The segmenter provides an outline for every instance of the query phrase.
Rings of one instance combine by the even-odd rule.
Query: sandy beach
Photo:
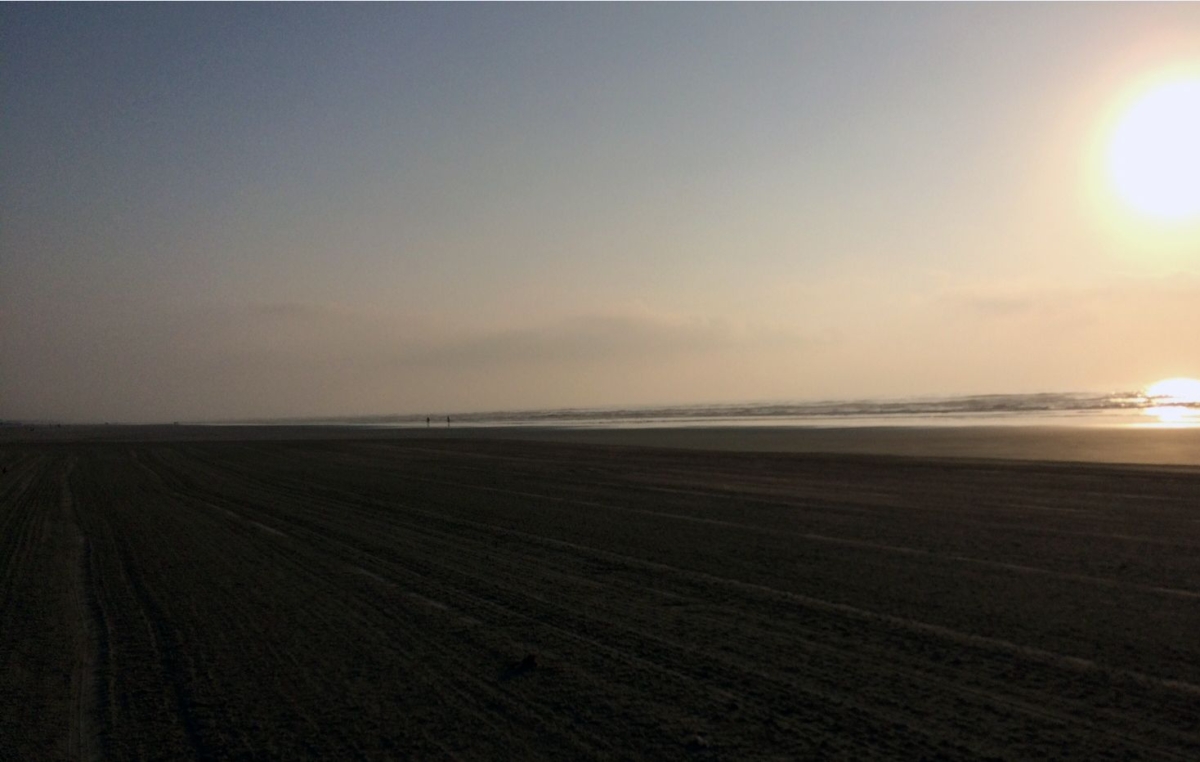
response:
[[[4,140],[0,173],[0,761],[680,760],[1200,762],[1200,142],[1199,3],[476,3],[6,3],[0,7]]]
[[[1200,755],[1200,521],[1200,475],[1192,466],[1069,462],[1069,455],[1147,451],[1140,432],[1101,451],[1095,440],[1060,431],[1036,449],[1016,431],[986,445],[962,431],[880,436],[869,432],[667,431],[356,431],[163,427],[70,429],[8,430],[0,450],[0,663],[0,758],[735,759],[1193,759]],[[1013,450],[1052,453],[1055,462],[984,458]],[[1172,452],[1186,452],[1193,433],[1155,432]],[[726,451],[696,449],[718,437]]]

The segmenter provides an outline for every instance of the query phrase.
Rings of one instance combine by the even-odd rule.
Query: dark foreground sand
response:
[[[719,434],[732,452],[604,445],[609,432],[432,432],[347,431],[111,428],[4,431],[0,464],[0,759],[594,759],[1200,759],[1200,470],[1147,464],[1147,444],[1060,435],[1041,440],[931,431],[906,442],[861,431],[819,439],[826,454],[804,453],[804,438],[759,430]],[[1013,450],[1056,460],[1118,450],[1138,466],[991,460],[984,456]],[[1195,438],[1156,439],[1167,451],[1194,455]],[[632,433],[641,443],[685,444],[662,431]],[[850,446],[926,456],[830,454]],[[527,441],[580,435],[591,442]],[[691,446],[711,435],[689,430]]]

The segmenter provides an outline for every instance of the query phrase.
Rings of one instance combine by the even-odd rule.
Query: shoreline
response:
[[[281,424],[273,425],[178,424],[114,425],[29,425],[0,427],[0,445],[21,443],[318,440],[372,440],[389,439],[442,441],[450,439],[498,440],[736,452],[905,456],[909,457],[1091,463],[1200,467],[1200,428],[1099,427],[983,425],[922,427],[892,426],[868,427],[756,426],[588,428],[542,426],[419,428]]]

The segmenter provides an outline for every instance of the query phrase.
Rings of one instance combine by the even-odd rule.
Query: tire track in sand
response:
[[[74,604],[73,618],[76,624],[74,664],[72,671],[68,736],[68,754],[70,759],[90,762],[100,758],[97,735],[93,719],[96,711],[98,654],[100,650],[98,606],[91,588],[89,576],[91,550],[78,515],[69,479],[76,463],[73,459],[63,467],[60,476],[60,496],[59,505],[64,524],[72,528],[76,554],[71,560],[71,598]]]

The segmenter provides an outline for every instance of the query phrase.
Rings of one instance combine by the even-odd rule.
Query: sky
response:
[[[0,23],[0,418],[89,422],[457,412],[587,406],[1135,389],[1167,376],[1200,376],[1200,223],[1154,220],[1119,202],[1104,169],[1106,141],[1131,100],[1162,78],[1200,70],[1200,4],[3,4]]]

